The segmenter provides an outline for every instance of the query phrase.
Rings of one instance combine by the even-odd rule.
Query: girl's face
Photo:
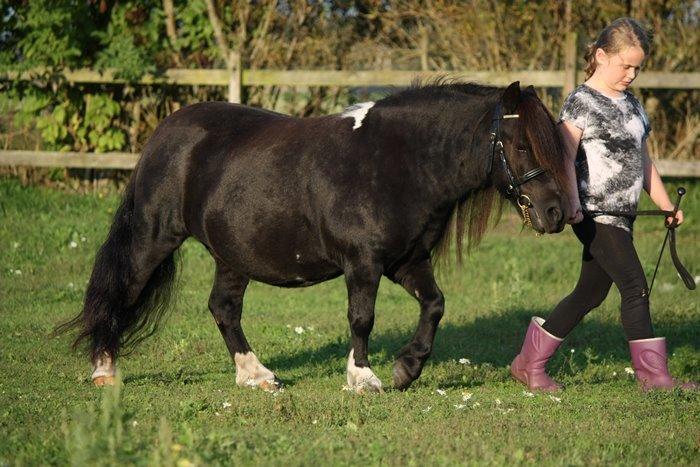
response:
[[[631,46],[617,53],[608,54],[602,49],[597,49],[595,57],[597,62],[595,73],[603,85],[607,87],[609,91],[623,92],[627,89],[638,74],[645,58],[645,54],[642,48],[635,46]]]

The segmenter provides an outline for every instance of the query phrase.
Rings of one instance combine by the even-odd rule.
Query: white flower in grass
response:
[[[478,402],[474,402],[472,406],[474,408],[479,407],[481,404]]]
[[[425,413],[426,413],[430,411],[432,408],[432,406],[430,406],[426,407],[426,408],[421,411]]]
[[[634,375],[634,370],[630,367],[626,367],[625,369],[625,373],[629,374],[630,375]]]
[[[81,242],[86,242],[86,240],[87,240],[85,236],[81,236],[80,239]]]
[[[312,422],[313,425],[316,425],[318,422],[317,418],[316,420],[315,418]]]
[[[14,274],[17,275],[22,275],[22,271],[18,269],[16,270],[14,270]]]
[[[570,351],[570,353],[573,353],[571,354],[575,353],[575,349],[573,348],[571,348]]]
[[[615,371],[613,371],[612,376],[615,377],[617,376],[617,372]]]
[[[525,391],[523,391],[523,395],[526,397],[535,397],[535,394],[531,392]]]
[[[469,365],[471,364],[470,360],[467,358],[460,358],[459,361],[460,364]]]
[[[304,328],[300,326],[298,326],[294,328],[294,332],[300,335],[300,334],[304,333]]]
[[[221,414],[219,412],[215,412],[215,416],[220,416]]]
[[[444,396],[446,395],[446,391],[441,389],[437,389],[436,391],[438,395]]]
[[[232,404],[227,401],[224,401],[222,405],[222,406],[224,409],[228,408],[232,406]]]
[[[454,404],[454,407],[459,410],[464,408],[467,406],[464,404]]]
[[[139,424],[138,423],[135,419],[132,423],[132,427],[135,427]]]
[[[13,249],[18,249],[20,245],[20,243],[18,242],[13,242],[12,245]]]
[[[473,394],[468,392],[463,392],[462,399],[465,402],[469,401],[472,398]]]
[[[561,402],[561,398],[551,395],[549,395],[549,398],[553,401],[559,403]]]
[[[497,405],[501,405],[502,401],[501,400],[497,398],[498,399],[495,399],[496,406]]]

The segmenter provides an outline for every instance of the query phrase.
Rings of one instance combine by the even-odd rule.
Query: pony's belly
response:
[[[268,267],[263,269],[254,268],[249,274],[250,278],[259,282],[281,287],[304,287],[314,285],[335,278],[342,274],[342,270],[330,263],[321,262],[317,262],[312,264],[305,264],[297,263],[296,267],[292,267],[288,264],[280,264],[276,270],[272,270]]]

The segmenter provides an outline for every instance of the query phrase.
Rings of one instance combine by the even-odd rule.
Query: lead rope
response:
[[[649,290],[649,297],[651,294],[655,279],[664,250],[670,236],[671,238],[671,253],[673,262],[681,278],[689,290],[694,290],[696,286],[694,279],[683,266],[677,256],[676,250],[675,233],[675,229],[678,225],[676,221],[675,216],[679,208],[682,198],[686,191],[682,186],[677,189],[678,198],[673,210],[672,213],[673,220],[667,225],[667,231],[659,255]]]
[[[669,211],[661,210],[649,210],[629,212],[617,211],[587,211],[587,214],[610,215],[616,216],[633,217],[641,215],[662,215],[666,217],[674,217],[673,221],[666,225],[667,231],[657,261],[648,294],[650,297],[659,267],[667,242],[669,245],[673,264],[685,286],[690,290],[694,290],[696,287],[695,280],[681,262],[677,254],[675,230],[678,226],[675,220],[675,216],[679,208],[683,196],[685,195],[686,191],[682,186],[677,189],[678,198],[673,210]]]

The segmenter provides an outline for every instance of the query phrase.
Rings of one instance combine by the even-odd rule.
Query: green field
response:
[[[567,386],[556,398],[540,394],[530,395],[509,378],[508,364],[519,349],[530,315],[545,315],[572,288],[578,273],[579,245],[569,228],[563,234],[537,238],[507,215],[460,268],[444,267],[438,281],[446,296],[446,312],[437,335],[435,350],[420,379],[407,391],[359,396],[343,390],[349,333],[346,317],[346,292],[341,278],[307,289],[280,289],[256,283],[249,285],[242,319],[250,342],[261,361],[286,383],[285,391],[275,394],[235,386],[233,365],[206,304],[213,277],[213,262],[202,246],[189,240],[183,248],[177,298],[160,331],[119,362],[123,386],[101,390],[92,386],[88,359],[69,350],[70,336],[47,337],[54,326],[79,312],[93,257],[108,230],[117,196],[95,197],[21,186],[13,179],[0,179],[0,465],[74,464],[79,465],[322,465],[585,464],[700,464],[700,393],[641,393],[626,370],[631,364],[618,313],[619,297],[616,291],[570,335],[550,363],[550,372]],[[697,292],[686,291],[666,254],[652,294],[652,313],[657,334],[668,338],[672,374],[682,379],[700,380],[700,312]],[[371,360],[376,374],[390,387],[393,356],[412,334],[418,319],[418,304],[398,286],[383,280],[378,297],[375,328],[370,340]],[[700,275],[700,184],[687,182],[686,223],[679,231],[679,252],[693,275]],[[650,278],[664,233],[659,219],[639,219],[635,236],[642,261]]]

